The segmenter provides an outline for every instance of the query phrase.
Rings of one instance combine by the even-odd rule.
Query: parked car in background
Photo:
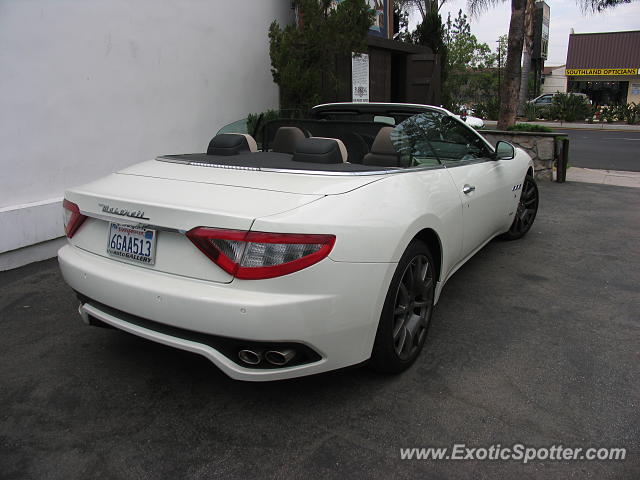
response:
[[[480,118],[474,116],[461,114],[459,115],[454,115],[458,118],[466,123],[466,124],[475,129],[481,129],[485,127],[484,121]]]
[[[495,236],[518,239],[531,228],[538,208],[538,195],[530,156],[506,142],[498,142],[495,149],[473,129],[444,109],[417,104],[325,104],[312,109],[312,119],[272,119],[251,133],[219,133],[210,141],[206,153],[161,156],[65,192],[65,230],[69,243],[58,251],[61,273],[80,299],[79,313],[87,324],[114,327],[150,340],[203,355],[232,378],[255,381],[275,380],[318,373],[368,361],[377,371],[402,372],[415,361],[425,342],[433,310],[445,282],[473,255]]]
[[[459,109],[459,113],[454,116],[458,118],[466,123],[470,126],[475,129],[482,129],[485,125],[483,119],[473,116],[474,112],[472,108],[471,108],[466,105],[462,105]]]
[[[538,107],[542,107],[549,106],[553,103],[553,97],[558,93],[552,94],[546,93],[548,94],[543,94],[533,99],[528,101],[527,103],[532,104]],[[575,93],[572,92],[567,94],[569,95],[581,97],[588,103],[591,104],[591,101],[587,95],[583,93]]]

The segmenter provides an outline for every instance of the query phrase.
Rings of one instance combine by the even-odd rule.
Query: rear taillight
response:
[[[197,227],[186,233],[187,237],[208,257],[227,272],[239,279],[265,279],[281,276],[298,271],[314,264],[328,256],[335,242],[335,235],[265,233]]]
[[[65,199],[64,199],[63,203],[64,215],[64,223],[65,233],[68,238],[72,238],[75,233],[82,224],[86,219],[87,217],[80,212],[78,205]]]

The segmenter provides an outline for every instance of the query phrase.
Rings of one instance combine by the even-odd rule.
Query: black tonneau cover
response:
[[[205,153],[201,153],[174,155],[166,155],[157,158],[160,160],[179,162],[179,163],[221,165],[219,166],[254,168],[297,170],[340,172],[382,172],[393,169],[389,168],[348,163],[325,164],[294,161],[292,159],[292,155],[282,153],[270,152],[255,152],[253,153],[242,153],[235,155],[219,156],[221,155],[209,155]]]

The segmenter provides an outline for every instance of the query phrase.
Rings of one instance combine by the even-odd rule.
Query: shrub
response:
[[[601,122],[605,122],[610,123],[618,119],[616,110],[617,110],[615,105],[613,106],[602,106],[598,109],[597,113],[599,118]]]
[[[351,58],[352,53],[367,52],[367,35],[374,18],[374,12],[365,0],[351,0],[338,3],[334,2],[313,0],[295,0],[288,3],[299,9],[300,22],[281,24],[274,20],[269,27],[269,51],[273,80],[280,88],[280,103],[283,108],[300,108],[307,110],[314,105],[326,101],[331,101],[345,85],[344,80],[336,68],[337,62]]]
[[[527,120],[528,121],[535,121],[537,118],[537,110],[536,106],[532,103],[525,103],[524,108],[524,113]]]
[[[552,115],[552,109],[549,105],[544,107],[537,107],[536,110],[537,114],[537,118],[541,119],[550,120],[554,119]]]
[[[550,128],[545,126],[535,124],[517,123],[507,128],[508,131],[534,132],[550,133],[554,131]]]
[[[618,118],[624,118],[625,122],[630,125],[635,124],[640,116],[640,104],[636,104],[634,101],[625,105],[620,105],[618,108]]]
[[[480,102],[476,104],[474,108],[474,112],[475,116],[485,119],[492,120],[497,120],[499,116],[500,104],[499,99],[490,97],[489,99],[484,102]]]
[[[573,122],[579,119],[585,119],[591,112],[591,108],[584,96],[561,93],[556,93],[553,98],[553,104],[551,110],[551,114],[561,121]]]
[[[247,133],[254,135],[259,135],[256,129],[258,126],[258,121],[260,118],[260,125],[264,125],[268,121],[280,118],[279,110],[267,110],[261,113],[252,113],[248,115],[247,120]],[[257,141],[261,141],[263,139],[256,139]],[[259,117],[262,116],[262,119]]]

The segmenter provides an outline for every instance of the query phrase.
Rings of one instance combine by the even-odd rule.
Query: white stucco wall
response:
[[[58,205],[65,188],[82,183],[159,154],[203,151],[218,128],[251,112],[277,107],[277,88],[271,79],[267,32],[271,20],[287,23],[290,17],[289,0],[163,0],[0,0],[0,254],[62,235],[61,210]]]
[[[543,94],[560,92],[565,94],[567,91],[567,78],[565,74],[566,70],[566,66],[561,66],[553,69],[550,75],[546,75],[544,83],[542,86],[541,93]]]

